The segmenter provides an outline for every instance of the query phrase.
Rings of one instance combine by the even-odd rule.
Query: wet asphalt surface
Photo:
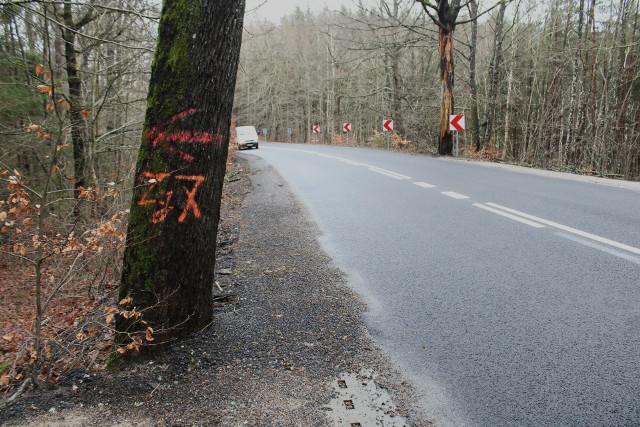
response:
[[[307,207],[324,233],[320,240],[337,265],[350,275],[350,285],[368,302],[367,327],[396,365],[411,379],[429,416],[440,426],[609,425],[640,426],[640,252],[640,212],[640,191],[430,158],[342,147],[261,144],[261,148],[241,155],[262,157],[277,169]]]

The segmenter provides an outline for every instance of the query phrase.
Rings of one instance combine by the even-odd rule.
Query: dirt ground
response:
[[[229,175],[218,240],[215,295],[216,317],[210,328],[173,345],[153,360],[142,360],[117,370],[69,372],[58,384],[47,389],[28,392],[2,410],[0,420],[1,426],[315,426],[432,425],[416,406],[410,386],[395,372],[367,333],[362,317],[365,306],[348,286],[345,275],[333,266],[329,257],[323,253],[316,239],[319,231],[279,176],[260,160],[248,162],[239,157]],[[346,378],[370,388],[375,381],[376,390],[388,392],[393,402],[376,403],[379,407],[366,410],[361,420],[335,416],[337,390],[347,385]],[[355,400],[337,400],[348,409]],[[376,418],[374,412],[384,414],[384,418]]]

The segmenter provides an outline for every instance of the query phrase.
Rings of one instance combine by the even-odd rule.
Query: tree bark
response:
[[[473,145],[478,152],[481,149],[480,138],[480,130],[478,102],[478,86],[476,76],[477,38],[478,26],[477,22],[478,6],[476,0],[469,1],[469,8],[471,23],[471,34],[469,60],[469,75],[470,95],[471,99],[470,103],[469,126]]]
[[[86,125],[82,117],[83,101],[82,81],[79,74],[78,65],[78,53],[76,49],[76,37],[77,31],[93,20],[94,16],[91,10],[81,19],[77,23],[74,19],[71,3],[64,3],[62,14],[64,27],[60,27],[64,44],[65,69],[67,76],[69,91],[71,134],[74,169],[74,177],[75,197],[79,196],[80,190],[86,186],[87,166],[87,142],[88,138]],[[74,213],[79,214],[77,208]]]
[[[498,87],[501,62],[502,62],[502,49],[504,20],[505,12],[507,4],[506,0],[501,0],[500,5],[496,19],[495,28],[495,34],[492,55],[489,67],[489,82],[487,106],[487,124],[485,138],[485,142],[493,141],[500,152],[499,142],[494,134],[496,126],[496,118],[498,106],[497,103]]]
[[[449,119],[450,115],[454,114],[454,99],[453,95],[455,79],[454,68],[454,59],[453,36],[455,24],[447,24],[439,29],[440,60],[441,98],[440,129],[440,135],[438,147],[438,153],[441,155],[451,155],[453,148],[453,135],[449,128]]]
[[[429,1],[423,0],[419,0],[425,11],[434,22],[438,25],[439,31],[439,45],[441,92],[440,125],[438,147],[438,153],[441,155],[451,155],[453,150],[453,135],[449,128],[449,116],[454,113],[454,100],[453,96],[455,83],[454,50],[454,32],[460,10],[460,0],[437,0],[435,5]],[[437,11],[437,17],[431,12]]]
[[[144,310],[143,320],[153,326],[165,338],[178,337],[189,331],[199,329],[211,323],[216,240],[230,131],[230,124],[243,24],[244,0],[164,0],[159,28],[159,35],[150,83],[142,143],[139,151],[120,291],[121,299],[131,297],[129,306]],[[140,326],[119,317],[116,328],[123,333],[139,330]]]
[[[577,45],[575,53],[573,56],[572,67],[572,76],[570,96],[569,107],[569,111],[567,117],[567,132],[565,153],[560,152],[559,159],[560,165],[564,165],[566,157],[571,164],[572,150],[574,150],[574,145],[573,141],[576,137],[577,124],[579,115],[578,106],[578,95],[579,79],[581,74],[580,66],[580,62],[582,55],[584,16],[584,0],[579,0],[577,36]]]

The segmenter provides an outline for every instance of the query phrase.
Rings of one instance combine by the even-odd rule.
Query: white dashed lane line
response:
[[[441,192],[441,194],[442,194],[449,197],[460,200],[465,199],[469,199],[469,197],[465,195],[464,195],[451,191],[447,192]]]
[[[483,204],[474,202],[473,206],[484,210],[538,229],[548,226],[563,231],[554,234],[573,241],[636,263],[640,263],[640,258],[607,248],[612,247],[640,256],[640,248],[635,247],[599,236],[551,221],[494,203],[490,202]],[[411,177],[395,172],[374,166],[344,158],[305,150],[274,148],[280,150],[297,151],[339,161],[345,164],[362,167],[379,174],[399,180],[410,180]],[[453,191],[446,191],[440,193],[448,197],[459,200],[470,199],[470,197]],[[438,186],[424,182],[413,182],[416,186],[427,189],[437,188]]]
[[[423,182],[414,182],[414,184],[420,187],[425,188],[436,188],[436,186],[434,185]]]

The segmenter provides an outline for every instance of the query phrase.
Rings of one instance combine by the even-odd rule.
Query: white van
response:
[[[254,148],[258,149],[259,143],[258,135],[256,130],[254,126],[242,126],[236,127],[237,139],[237,145],[238,149],[250,148]]]

